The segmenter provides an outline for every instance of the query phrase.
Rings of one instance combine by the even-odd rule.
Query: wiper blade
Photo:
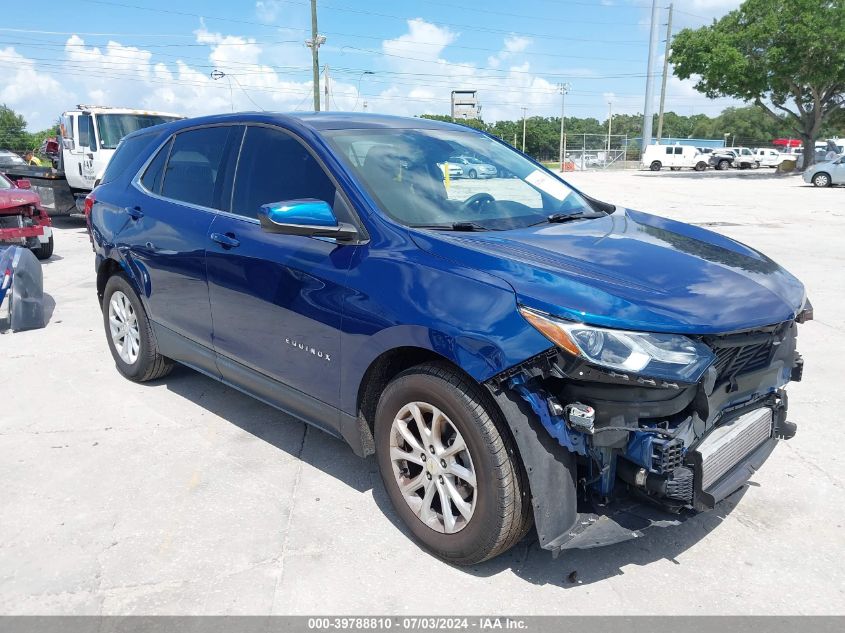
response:
[[[457,222],[449,224],[431,224],[433,225],[418,224],[408,225],[414,228],[418,228],[436,230],[441,230],[464,231],[468,232],[477,231],[486,231],[499,230],[472,222]]]
[[[532,225],[533,226],[548,223],[563,223],[579,219],[586,219],[603,217],[605,214],[590,212],[578,212],[570,214],[562,213],[555,213],[550,215],[545,219]]]

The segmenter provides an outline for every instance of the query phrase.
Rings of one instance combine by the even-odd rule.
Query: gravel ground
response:
[[[0,375],[4,380],[0,437],[0,613],[149,614],[289,613],[740,614],[825,614],[845,612],[843,454],[845,436],[831,390],[842,389],[842,358],[845,351],[845,190],[809,188],[797,177],[758,171],[747,173],[580,172],[571,175],[572,183],[600,199],[705,225],[761,249],[806,282],[817,319],[801,328],[800,348],[807,361],[804,382],[790,386],[791,419],[799,424],[798,436],[778,449],[744,492],[676,528],[655,531],[637,540],[597,550],[566,553],[555,560],[530,537],[503,557],[466,570],[447,566],[415,546],[389,506],[373,460],[360,461],[343,444],[229,388],[184,368],[153,384],[136,385],[118,376],[107,350],[95,294],[91,249],[84,229],[74,220],[57,221],[55,257],[43,267],[51,321],[44,330],[0,335]]]

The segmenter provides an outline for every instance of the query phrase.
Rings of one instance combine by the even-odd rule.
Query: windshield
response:
[[[9,152],[0,152],[0,164],[7,165],[25,165],[26,163],[21,157],[16,154]]]
[[[160,124],[178,120],[180,117],[126,113],[128,114],[96,114],[100,143],[100,148],[107,149],[115,149],[122,138],[132,132]]]
[[[0,175],[0,190],[4,190],[11,189],[13,188],[13,184],[6,177],[1,174]]]
[[[546,221],[553,214],[595,213],[586,201],[561,180],[541,169],[519,153],[490,137],[474,131],[413,129],[324,130],[323,135],[389,217],[405,225],[438,228],[450,228],[457,223],[471,223],[475,229],[508,229],[521,228]],[[495,168],[495,173],[455,175],[444,167],[453,157],[469,157]]]

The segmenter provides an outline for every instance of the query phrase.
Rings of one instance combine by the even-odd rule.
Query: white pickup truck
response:
[[[67,111],[61,114],[59,130],[59,144],[55,167],[22,166],[6,169],[5,174],[14,180],[25,179],[29,181],[32,189],[41,197],[42,205],[50,215],[67,215],[77,212],[85,195],[93,189],[102,175],[118,144],[123,137],[136,130],[184,118],[179,115],[161,112],[88,105],[80,105],[75,109]]]

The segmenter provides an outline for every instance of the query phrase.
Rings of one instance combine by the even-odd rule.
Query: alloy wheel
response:
[[[469,523],[475,510],[477,498],[476,474],[468,447],[459,431],[445,413],[426,402],[413,402],[402,407],[393,420],[390,435],[390,458],[395,479],[404,500],[419,519],[433,530],[449,534],[459,532]]]
[[[113,293],[109,302],[109,326],[113,344],[120,358],[129,365],[134,364],[138,358],[140,347],[140,334],[137,317],[133,307],[127,295],[118,290]]]

